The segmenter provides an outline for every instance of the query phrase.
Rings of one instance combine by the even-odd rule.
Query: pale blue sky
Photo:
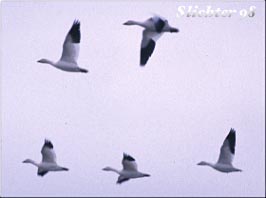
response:
[[[263,1],[235,2],[231,3],[223,2],[140,1],[49,1],[4,1],[1,5],[1,100],[2,172],[1,196],[263,196],[265,192],[265,7]],[[121,25],[126,21],[132,19],[141,21],[150,17],[154,12],[167,18],[170,24],[181,31],[177,34],[166,33],[158,41],[154,52],[147,65],[143,69],[139,65],[139,57],[142,28]],[[63,41],[75,18],[81,21],[81,37],[79,65],[89,70],[87,74],[65,72],[48,65],[36,63],[41,57],[57,61],[61,55]],[[198,162],[203,160],[213,162],[217,160],[221,144],[232,126],[236,131],[236,154],[233,164],[244,171],[240,173],[224,174],[207,167],[196,166]],[[243,18],[236,14],[229,18],[207,18],[175,17],[179,5],[197,5],[204,8],[208,5],[225,9],[247,9],[251,6],[256,6],[256,16]],[[36,167],[21,162],[28,157],[40,162],[41,158],[40,152],[45,137],[53,141],[59,164],[69,168],[69,172],[48,173],[44,178],[38,177]],[[101,171],[106,165],[120,169],[123,151],[131,154],[137,161],[140,171],[151,174],[151,177],[132,180],[116,186],[117,174]]]

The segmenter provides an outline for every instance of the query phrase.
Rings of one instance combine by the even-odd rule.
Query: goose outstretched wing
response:
[[[77,64],[77,60],[79,55],[79,44],[81,39],[80,26],[80,22],[77,20],[75,20],[65,39],[63,46],[63,50],[62,55],[60,60],[63,61],[64,61]]]

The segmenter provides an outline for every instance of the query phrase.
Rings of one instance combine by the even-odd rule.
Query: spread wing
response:
[[[220,153],[218,161],[218,163],[225,164],[232,164],[233,158],[235,153],[235,149],[236,137],[235,130],[233,129],[231,129],[229,133],[225,139],[223,143],[223,144],[220,149]]]
[[[56,155],[53,148],[53,144],[49,140],[45,139],[45,142],[43,146],[41,151],[42,157],[42,162],[56,163]]]
[[[126,170],[133,171],[137,171],[137,165],[134,158],[129,155],[124,153],[123,155],[122,166],[123,164],[123,169]]]
[[[145,65],[151,56],[155,48],[156,42],[156,40],[163,34],[147,30],[144,30],[143,32],[141,46],[140,63],[141,66],[145,66]]]
[[[63,50],[62,55],[60,60],[63,61],[64,61],[77,64],[77,60],[79,55],[79,45],[81,37],[80,28],[80,22],[77,20],[75,20],[65,39],[63,46]]]

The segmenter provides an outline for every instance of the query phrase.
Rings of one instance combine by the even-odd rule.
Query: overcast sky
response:
[[[263,0],[243,3],[211,2],[151,1],[60,1],[3,1],[1,5],[1,90],[2,179],[1,196],[265,196],[265,8]],[[176,34],[165,33],[158,41],[154,53],[144,68],[139,66],[142,28],[137,26],[122,26],[129,19],[143,21],[150,17],[154,12],[167,18],[170,24],[181,31]],[[80,66],[89,70],[88,74],[64,72],[49,65],[36,63],[39,59],[46,58],[56,61],[60,58],[64,39],[75,18],[81,21],[81,34],[80,53],[78,62]],[[226,174],[210,168],[195,165],[200,161],[217,162],[220,146],[232,126],[236,131],[236,155],[233,162],[234,166],[244,171]],[[42,177],[37,176],[37,168],[29,164],[22,163],[27,157],[40,162],[41,158],[40,151],[46,137],[53,142],[58,164],[70,168],[69,172],[52,172]],[[130,180],[120,185],[115,184],[118,176],[114,173],[101,171],[103,167],[110,166],[120,169],[123,152],[129,153],[136,159],[140,171],[151,174],[151,177]],[[208,4],[215,8],[236,9],[237,13],[229,17],[185,17],[177,18],[178,6],[196,6],[205,9]],[[241,17],[239,11],[256,5],[255,17]]]

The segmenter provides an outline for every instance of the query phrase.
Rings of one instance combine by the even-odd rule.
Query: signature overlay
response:
[[[249,8],[245,9],[238,10],[234,9],[229,9],[213,8],[209,5],[205,7],[205,9],[200,8],[200,7],[196,5],[194,6],[178,6],[176,17],[179,18],[186,16],[187,17],[231,17],[234,15],[238,15],[244,18],[245,17],[254,17],[256,8],[255,6],[250,6]]]

